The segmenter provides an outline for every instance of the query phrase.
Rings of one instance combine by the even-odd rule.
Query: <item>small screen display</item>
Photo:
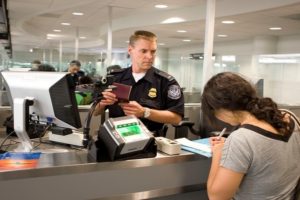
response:
[[[138,135],[142,133],[141,130],[140,125],[139,127],[138,123],[129,123],[127,124],[117,125],[116,129],[119,134],[124,137],[126,137],[134,135]]]

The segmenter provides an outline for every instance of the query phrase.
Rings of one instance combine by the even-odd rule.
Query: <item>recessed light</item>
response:
[[[191,42],[191,40],[189,39],[185,39],[181,41],[187,42]]]
[[[86,39],[86,37],[84,36],[82,36],[78,38],[82,39]]]
[[[159,4],[155,5],[155,8],[161,8],[159,9],[167,8],[169,6],[162,4]]]
[[[52,30],[55,32],[61,32],[61,30],[57,29]]]
[[[282,30],[282,27],[270,27],[269,30]]]
[[[72,25],[71,24],[67,22],[62,22],[61,25],[68,26]]]
[[[85,14],[81,12],[73,12],[72,14],[77,16],[81,16]]]
[[[216,36],[221,37],[223,37],[224,38],[229,36],[224,34],[219,34]]]
[[[33,51],[32,47],[30,50],[29,48],[29,52],[33,52]]]
[[[177,30],[178,33],[186,33],[188,31],[184,30]]]
[[[234,24],[235,22],[236,21],[229,20],[225,20],[221,22],[224,24]]]
[[[186,21],[182,18],[178,17],[172,17],[170,18],[169,18],[161,22],[163,24],[176,23],[182,22]]]

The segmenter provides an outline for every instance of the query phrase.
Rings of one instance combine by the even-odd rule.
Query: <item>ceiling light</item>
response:
[[[81,16],[85,14],[81,12],[73,12],[72,14],[77,16]]]
[[[176,23],[182,22],[186,21],[182,18],[178,17],[172,17],[170,18],[169,18],[161,22],[163,24]]]
[[[177,30],[178,33],[186,33],[188,31],[184,30]]]
[[[185,39],[181,41],[187,42],[191,42],[191,40],[189,39]]]
[[[221,37],[223,37],[224,38],[229,36],[224,34],[219,34],[216,36]]]
[[[235,22],[236,21],[229,20],[225,20],[221,22],[224,24],[234,24]]]
[[[282,27],[270,27],[269,30],[282,30]]]
[[[155,8],[161,8],[159,9],[167,8],[169,6],[161,4],[157,4],[156,6],[155,4]]]
[[[82,36],[78,38],[82,39],[86,39],[86,37],[84,36]]]
[[[72,25],[71,24],[66,22],[62,22],[61,25],[68,26]]]
[[[61,30],[57,29],[52,30],[55,32],[61,32]]]
[[[166,44],[164,43],[158,43],[158,45],[163,46]]]
[[[32,47],[30,50],[29,48],[29,52],[33,52],[33,51]]]

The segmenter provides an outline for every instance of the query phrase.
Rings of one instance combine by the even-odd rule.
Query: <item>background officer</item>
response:
[[[163,127],[164,123],[174,124],[175,125],[179,123],[184,115],[184,97],[178,82],[170,75],[160,70],[153,67],[157,48],[157,38],[155,34],[147,31],[137,31],[130,37],[128,49],[128,53],[131,59],[132,65],[131,67],[119,70],[115,70],[113,73],[115,82],[133,86],[132,87],[128,103],[118,102],[117,96],[113,93],[109,91],[102,92],[103,98],[98,104],[94,113],[97,115],[103,112],[107,107],[109,110],[109,117],[118,117],[126,115],[133,115],[140,118],[150,131],[154,132],[156,136],[163,135],[161,131]]]

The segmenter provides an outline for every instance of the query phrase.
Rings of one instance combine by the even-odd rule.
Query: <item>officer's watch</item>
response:
[[[147,108],[146,106],[143,117],[146,118],[148,118],[150,115],[150,108]]]

